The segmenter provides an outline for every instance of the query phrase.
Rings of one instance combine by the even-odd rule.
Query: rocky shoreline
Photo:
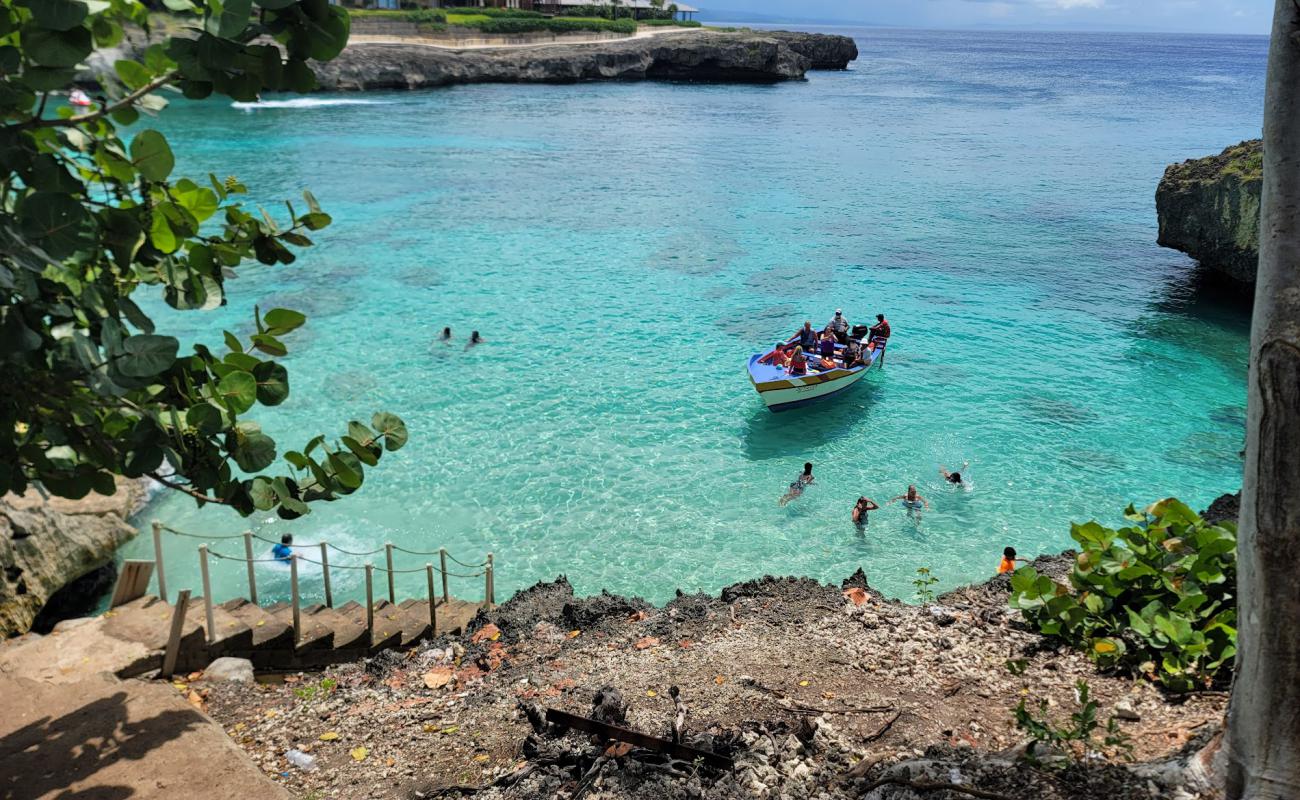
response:
[[[569,83],[599,80],[671,80],[717,82],[763,83],[803,79],[810,69],[845,69],[859,54],[855,43],[848,37],[809,33],[696,30],[642,38],[592,43],[454,50],[418,44],[363,43],[349,45],[336,60],[315,67],[322,91],[357,91],[428,88],[471,83]]]
[[[1167,168],[1157,190],[1156,203],[1159,226],[1158,244],[1185,252],[1212,273],[1242,287],[1253,286],[1257,269],[1263,156],[1262,141],[1253,139],[1228,148],[1218,155],[1171,165]]]

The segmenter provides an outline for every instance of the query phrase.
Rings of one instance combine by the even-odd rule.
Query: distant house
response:
[[[674,3],[668,0],[657,6],[649,0],[532,0],[531,4],[534,10],[551,14],[562,15],[570,13],[574,8],[594,6],[615,6],[621,15],[625,10],[630,12],[629,16],[640,18],[651,16],[652,12],[671,10],[675,6],[676,10],[675,17],[685,20],[693,19],[700,9],[681,3]]]

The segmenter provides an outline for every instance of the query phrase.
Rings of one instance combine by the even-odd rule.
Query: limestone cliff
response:
[[[842,69],[858,51],[850,38],[808,34],[770,34],[753,32],[693,31],[642,38],[583,44],[562,44],[531,47],[455,50],[418,44],[363,43],[350,45],[336,60],[316,66],[321,89],[330,91],[426,88],[468,83],[567,83],[595,80],[638,80],[647,79],[740,82],[771,82],[802,79],[807,71],[821,65]]]
[[[28,631],[44,606],[63,587],[111,563],[116,549],[132,538],[137,532],[124,521],[141,499],[142,493],[138,486],[124,481],[120,484],[118,493],[110,498],[92,494],[79,502],[60,499],[44,500],[34,492],[21,496],[7,495],[0,502],[0,638]]]
[[[1156,193],[1160,245],[1180,250],[1211,270],[1241,284],[1253,284],[1257,264],[1263,153],[1261,140],[1252,140],[1230,147],[1218,155],[1169,165]]]

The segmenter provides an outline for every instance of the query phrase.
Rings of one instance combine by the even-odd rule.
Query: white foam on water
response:
[[[252,111],[267,109],[307,109],[340,106],[375,105],[390,105],[391,101],[357,98],[295,98],[284,100],[263,100],[255,102],[232,102],[231,107],[239,110]]]

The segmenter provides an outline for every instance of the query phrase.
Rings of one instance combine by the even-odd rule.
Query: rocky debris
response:
[[[816,34],[694,31],[643,38],[584,44],[559,44],[533,47],[456,50],[416,44],[359,43],[348,46],[336,60],[315,67],[321,90],[334,91],[425,88],[470,83],[568,83],[596,80],[686,80],[720,82],[771,82],[802,79],[817,62],[838,65],[857,50],[851,39]]]
[[[810,70],[846,70],[849,64],[858,58],[859,52],[855,41],[849,37],[835,35],[780,31],[770,31],[763,34],[784,42],[793,50],[811,61]]]
[[[222,657],[211,662],[202,672],[202,680],[209,682],[216,682],[225,681],[241,683],[253,683],[255,679],[253,665],[251,661],[247,659],[230,657]]]
[[[57,499],[46,500],[33,493],[22,496],[6,495],[0,502],[0,637],[24,633],[29,630],[46,602],[66,585],[111,562],[116,549],[135,536],[136,531],[124,521],[140,498],[132,484],[127,484],[111,497],[91,495],[80,501]],[[72,598],[74,606],[84,598]],[[49,624],[58,621],[47,614]]]
[[[1156,192],[1156,204],[1159,223],[1158,244],[1184,252],[1215,273],[1243,285],[1254,284],[1258,258],[1263,149],[1261,140],[1252,140],[1228,148],[1218,155],[1168,166]]]
[[[459,640],[441,639],[410,651],[288,679],[286,686],[217,683],[207,698],[209,712],[266,772],[297,796],[394,798],[475,796],[508,798],[573,797],[585,779],[587,798],[804,799],[946,797],[873,782],[897,774],[958,777],[1017,800],[1151,797],[1149,782],[1170,798],[1179,795],[1163,783],[1115,762],[1043,771],[1013,760],[1027,739],[1014,725],[1012,710],[1020,699],[1048,701],[1048,714],[1061,723],[1074,709],[1074,682],[1088,679],[1103,724],[1122,704],[1140,719],[1120,723],[1146,765],[1167,758],[1222,720],[1227,698],[1212,694],[1196,695],[1175,706],[1150,684],[1096,671],[1086,655],[1039,636],[1006,611],[1007,591],[993,582],[946,594],[940,603],[953,622],[942,626],[927,609],[877,598],[864,586],[827,586],[808,579],[766,578],[729,587],[719,598],[683,594],[661,609],[606,594],[583,606],[565,581],[535,586],[480,618],[475,632]],[[543,707],[589,716],[597,694],[632,729],[667,739],[678,715],[673,686],[686,708],[684,741],[735,758],[736,771],[720,774],[572,734],[558,738],[537,722]],[[284,755],[292,748],[311,753],[320,767],[311,773],[290,769]],[[1068,554],[1036,562],[1043,569],[1069,570]]]
[[[1227,521],[1237,523],[1240,515],[1241,499],[1240,492],[1233,494],[1225,494],[1216,499],[1201,515],[1206,522],[1213,524]]]

